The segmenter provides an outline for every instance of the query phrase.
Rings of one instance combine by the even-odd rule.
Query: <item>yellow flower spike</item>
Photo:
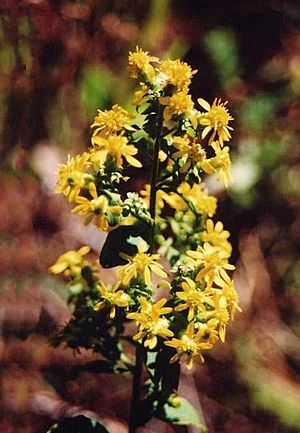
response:
[[[88,266],[88,262],[83,257],[89,253],[91,248],[88,246],[82,246],[78,251],[74,250],[71,250],[61,255],[55,263],[49,268],[50,272],[55,274],[64,273],[65,276],[75,277],[81,274],[81,270],[85,267]]]
[[[172,312],[172,307],[163,307],[167,301],[166,297],[161,299],[155,303],[150,302],[144,297],[139,297],[140,308],[139,312],[128,313],[127,318],[134,320],[139,328],[138,333],[132,338],[136,341],[144,338],[144,346],[153,349],[157,344],[157,336],[164,337],[164,338],[173,336],[173,332],[168,329],[169,321],[164,317],[159,317]]]
[[[72,157],[68,156],[68,162],[65,164],[61,164],[58,175],[58,180],[57,185],[55,191],[57,193],[62,193],[70,202],[74,202],[80,193],[82,189],[86,189],[87,185],[95,178],[87,172],[90,168],[89,155],[86,151],[81,155],[77,155],[76,157]]]
[[[228,110],[226,106],[228,102],[222,103],[220,99],[215,98],[211,106],[205,99],[200,98],[197,100],[201,107],[205,109],[208,113],[201,113],[199,117],[199,124],[205,126],[202,132],[202,136],[203,140],[212,130],[212,134],[209,139],[209,144],[211,144],[217,135],[220,143],[221,147],[223,147],[224,141],[228,141],[231,137],[230,130],[234,129],[228,125],[229,121],[233,119]]]
[[[160,258],[160,254],[148,254],[142,251],[140,245],[138,245],[138,253],[132,257],[124,253],[120,253],[120,256],[124,259],[128,261],[128,263],[118,269],[117,272],[121,279],[123,285],[127,286],[132,280],[137,279],[144,281],[147,286],[151,287],[152,284],[151,273],[152,272],[158,276],[163,278],[168,277],[161,264],[156,262]]]
[[[170,364],[179,361],[182,357],[186,357],[186,365],[188,369],[191,369],[193,365],[193,359],[196,358],[202,363],[205,361],[201,353],[202,350],[212,349],[212,343],[208,341],[203,338],[203,330],[199,330],[195,332],[195,323],[189,323],[186,330],[183,334],[180,339],[174,338],[172,340],[164,342],[164,344],[175,349],[176,349],[177,353],[170,360]]]
[[[102,309],[107,305],[110,309],[110,313],[109,315],[112,320],[115,316],[116,311],[116,307],[128,307],[130,300],[130,296],[123,291],[124,290],[119,289],[120,284],[110,285],[105,285],[102,281],[97,288],[101,298],[103,299],[94,306],[94,310],[98,311]]]
[[[129,52],[129,59],[128,57],[129,65],[129,76],[132,78],[143,78],[140,73],[144,74],[149,81],[153,80],[155,76],[155,70],[151,63],[155,62],[159,62],[159,59],[153,56],[150,56],[147,51],[144,51],[136,46],[136,52]]]

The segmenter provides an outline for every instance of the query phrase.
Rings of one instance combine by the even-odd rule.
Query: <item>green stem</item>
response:
[[[129,429],[129,433],[135,433],[137,426],[137,418],[139,411],[139,406],[141,390],[141,378],[143,367],[143,346],[137,343],[136,350],[136,363],[133,372],[132,394],[131,399],[130,410]]]
[[[151,230],[152,230],[150,241],[150,253],[152,253],[154,249],[155,222],[156,208],[156,201],[157,181],[159,166],[159,152],[162,138],[161,135],[163,124],[162,107],[159,108],[156,129],[156,136],[154,146],[151,176],[150,199],[150,214],[153,222]],[[137,417],[139,413],[139,409],[141,390],[141,379],[143,368],[143,346],[137,343],[136,352],[136,359],[133,374],[132,392],[130,410],[129,429],[129,433],[135,433],[137,426]]]
[[[156,132],[156,136],[153,154],[153,159],[151,176],[150,197],[150,214],[153,221],[151,238],[150,253],[152,253],[154,249],[155,222],[156,210],[156,202],[157,182],[159,167],[159,153],[162,137],[161,135],[163,123],[162,111],[160,110],[158,114],[157,128]]]

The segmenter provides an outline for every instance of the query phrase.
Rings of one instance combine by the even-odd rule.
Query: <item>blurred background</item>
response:
[[[243,311],[229,327],[226,344],[219,344],[206,357],[206,363],[189,374],[184,371],[180,390],[202,413],[210,433],[300,433],[300,148],[300,7],[298,1],[206,0],[193,1],[165,0],[2,0],[0,7],[0,150],[1,154],[0,191],[0,432],[42,433],[61,416],[87,412],[99,416],[113,432],[126,432],[127,403],[130,381],[126,378],[82,372],[70,374],[73,367],[96,359],[88,350],[76,356],[69,350],[49,346],[49,337],[70,318],[64,281],[49,274],[47,269],[61,253],[88,243],[95,249],[95,258],[103,239],[101,234],[83,226],[80,218],[70,214],[66,200],[53,194],[58,164],[89,146],[90,127],[97,108],[106,109],[116,102],[130,110],[134,83],[129,80],[127,72],[127,54],[137,45],[160,57],[181,58],[199,71],[192,83],[193,99],[201,97],[210,101],[217,96],[229,101],[229,108],[235,119],[231,148],[234,181],[227,191],[212,183],[210,187],[218,197],[218,217],[230,232],[234,251],[232,261],[238,266],[234,276]],[[191,428],[173,428],[153,420],[141,432],[193,432]]]

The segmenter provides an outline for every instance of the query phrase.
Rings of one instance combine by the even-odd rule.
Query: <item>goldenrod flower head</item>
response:
[[[127,318],[134,320],[139,327],[139,332],[132,338],[135,340],[145,339],[144,344],[145,347],[149,347],[149,349],[153,349],[157,344],[157,336],[166,337],[173,337],[173,332],[168,329],[169,321],[164,317],[159,317],[163,315],[168,314],[172,311],[172,307],[163,307],[167,301],[165,297],[153,304],[144,297],[139,297],[140,308],[139,312],[133,312],[127,314]]]
[[[197,70],[193,70],[188,64],[179,60],[180,59],[174,60],[169,60],[169,59],[161,62],[159,70],[164,76],[165,85],[170,84],[174,86],[179,90],[185,90],[190,86],[192,75],[196,74]]]
[[[202,247],[198,247],[198,251],[193,251],[191,250],[187,251],[187,256],[192,259],[192,263],[196,266],[200,266],[200,270],[196,277],[197,282],[204,278],[209,288],[211,286],[217,276],[223,276],[226,270],[232,270],[236,268],[228,263],[228,259],[229,255],[227,250],[220,247],[212,246],[206,241]]]
[[[182,137],[178,136],[172,137],[171,141],[174,147],[179,150],[173,153],[172,157],[177,159],[182,158],[185,162],[180,169],[180,172],[184,173],[188,171],[192,165],[198,164],[206,173],[211,174],[215,171],[214,168],[206,158],[206,153],[202,146],[193,139],[186,135]]]
[[[110,310],[110,314],[109,315],[112,320],[115,316],[116,310],[116,306],[119,307],[123,307],[123,308],[128,306],[130,301],[130,296],[123,291],[119,288],[120,284],[110,285],[105,285],[102,281],[97,287],[99,293],[102,300],[94,306],[94,310],[98,311],[102,309],[106,306],[108,306]]]
[[[214,283],[222,289],[222,293],[225,297],[227,301],[227,307],[228,307],[231,319],[233,319],[234,315],[237,310],[241,312],[242,311],[240,307],[239,306],[239,298],[237,293],[234,287],[234,283],[232,279],[224,272],[223,271],[222,276],[217,276],[214,281]]]
[[[188,205],[186,201],[178,194],[174,192],[169,192],[171,193],[164,193],[162,197],[165,202],[172,208],[178,211],[184,211],[188,209]]]
[[[71,250],[65,253],[59,257],[55,264],[54,264],[49,268],[50,272],[55,274],[64,273],[65,276],[70,277],[77,277],[81,275],[81,272],[84,267],[88,266],[88,262],[84,258],[85,255],[88,254],[91,248],[88,246],[83,246],[77,251]]]
[[[159,100],[162,105],[167,105],[164,109],[163,115],[165,120],[168,121],[171,119],[173,115],[184,115],[188,116],[193,109],[194,105],[191,96],[184,91],[180,91],[175,93],[171,96],[163,97],[159,98]]]
[[[132,155],[136,155],[138,151],[134,145],[128,144],[128,140],[126,137],[112,134],[106,138],[99,136],[92,136],[92,142],[94,147],[91,151],[91,160],[100,166],[104,164],[108,159],[111,159],[117,168],[123,168],[123,158],[131,165],[135,167],[139,168],[143,165]]]
[[[217,172],[217,179],[224,182],[225,187],[228,187],[228,183],[232,180],[231,171],[231,161],[229,153],[229,147],[227,146],[221,148],[219,142],[215,141],[211,145],[215,151],[216,156],[210,159],[209,161],[212,166]]]
[[[179,304],[175,307],[175,311],[182,311],[188,308],[188,315],[187,319],[189,322],[192,321],[198,312],[205,311],[205,305],[208,301],[208,297],[206,293],[198,288],[195,282],[189,278],[185,278],[187,279],[181,283],[182,291],[177,291],[176,295],[180,300],[184,301]]]
[[[200,362],[204,362],[204,359],[201,353],[202,350],[212,349],[212,343],[206,340],[203,336],[205,331],[201,329],[195,332],[195,323],[189,323],[186,330],[183,334],[180,339],[174,338],[170,341],[166,341],[164,344],[175,349],[176,349],[177,353],[171,358],[170,363],[176,362],[184,356],[186,359],[186,365],[188,369],[191,369],[193,365],[193,359],[198,358]]]
[[[214,309],[206,313],[206,317],[211,317],[215,320],[218,325],[219,336],[221,341],[223,342],[225,341],[226,325],[228,324],[230,316],[229,316],[227,299],[221,291],[217,289],[214,289],[212,298],[214,307]]]
[[[223,223],[219,220],[214,226],[214,222],[210,219],[207,219],[206,224],[206,229],[200,233],[200,239],[211,244],[213,246],[219,247],[225,249],[227,252],[229,257],[231,253],[232,249],[231,244],[227,241],[230,235],[229,231],[223,229]]]
[[[231,137],[230,130],[234,129],[228,125],[229,121],[233,119],[228,110],[226,106],[228,102],[222,103],[220,99],[215,98],[212,105],[200,97],[197,101],[208,113],[202,113],[199,118],[199,123],[205,127],[202,132],[202,138],[205,138],[212,130],[212,134],[209,139],[209,144],[211,144],[217,135],[222,148],[224,141],[228,141]]]
[[[153,56],[150,56],[148,52],[136,47],[136,52],[129,52],[129,76],[132,78],[139,78],[143,79],[144,77],[151,82],[155,76],[155,70],[151,63],[155,62],[159,62],[159,59]]]
[[[93,220],[95,220],[95,224],[100,230],[107,231],[109,227],[108,212],[120,216],[123,209],[119,206],[109,206],[109,203],[107,197],[103,195],[98,196],[95,184],[91,183],[89,187],[89,191],[93,199],[89,199],[85,197],[78,196],[76,200],[77,206],[73,208],[71,212],[76,213],[80,215],[86,215],[85,224],[89,224]]]
[[[183,196],[185,200],[193,205],[195,211],[204,215],[213,216],[216,210],[217,204],[217,199],[213,196],[208,195],[208,191],[201,182],[201,184],[195,184],[191,187],[187,182],[183,182],[177,189],[178,193]]]
[[[128,123],[134,116],[129,113],[124,109],[120,106],[116,104],[112,108],[111,110],[98,110],[98,115],[94,119],[94,121],[90,128],[95,128],[93,132],[93,136],[100,135],[106,137],[111,134],[117,134],[123,132],[124,128],[128,127]]]
[[[194,183],[192,187],[186,182],[184,180],[177,189],[178,193],[172,192],[168,194],[166,193],[162,196],[163,200],[169,204],[173,208],[178,211],[183,211],[188,210],[189,206],[192,206],[193,212],[210,216],[213,216],[216,210],[217,204],[217,200],[214,196],[209,196],[207,190],[202,183],[198,184]]]
[[[61,164],[58,175],[58,180],[57,185],[55,191],[57,193],[61,193],[71,202],[75,201],[81,190],[82,189],[86,188],[90,181],[93,180],[93,176],[87,172],[90,166],[89,159],[89,154],[85,152],[81,155],[77,155],[76,157],[72,157],[68,156],[68,162],[65,164]]]
[[[123,285],[127,286],[131,282],[136,279],[140,280],[145,283],[150,288],[152,284],[151,273],[152,272],[158,276],[163,278],[168,277],[161,264],[156,262],[160,258],[160,254],[148,254],[140,249],[142,248],[139,243],[138,248],[138,253],[132,257],[124,253],[120,253],[120,256],[124,259],[128,261],[128,263],[120,267],[117,272],[121,279]]]

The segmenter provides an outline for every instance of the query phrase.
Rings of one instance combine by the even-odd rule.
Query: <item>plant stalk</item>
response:
[[[159,152],[162,138],[161,135],[163,123],[162,109],[160,107],[158,114],[156,129],[156,135],[153,153],[153,158],[151,174],[150,199],[150,214],[153,221],[151,229],[150,246],[149,252],[153,254],[155,243],[154,241],[155,231],[156,199],[157,181],[159,166]],[[139,408],[141,391],[141,379],[143,368],[143,347],[141,344],[137,344],[136,349],[136,355],[135,366],[133,372],[132,392],[130,410],[129,429],[129,433],[135,433],[137,427],[137,416],[139,412]]]
[[[151,219],[153,220],[151,238],[150,253],[153,253],[154,249],[155,224],[156,208],[156,202],[157,182],[159,166],[159,154],[161,143],[161,139],[162,139],[161,135],[163,123],[162,111],[160,107],[158,115],[157,127],[156,136],[153,154],[153,159],[151,176],[150,195],[150,205],[149,207]]]

